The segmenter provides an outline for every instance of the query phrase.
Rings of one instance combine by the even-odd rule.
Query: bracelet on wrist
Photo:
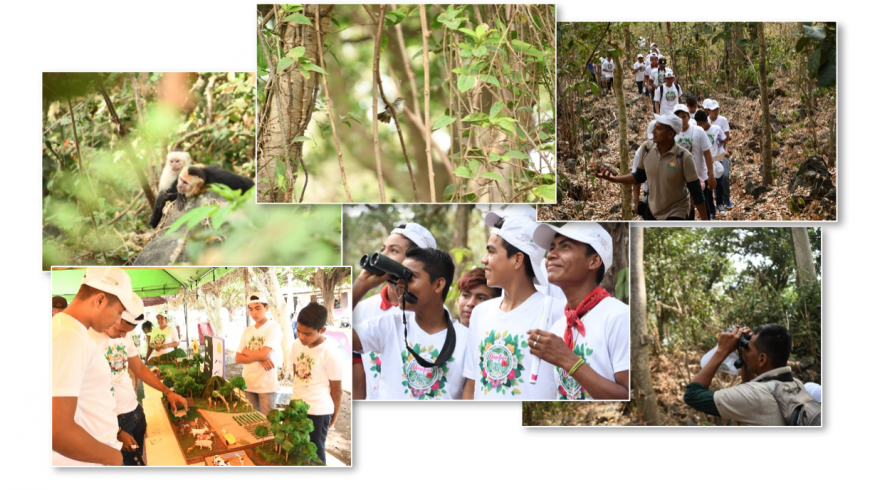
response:
[[[578,360],[569,371],[567,375],[572,376],[577,370],[577,369],[586,363],[584,359],[581,356]]]

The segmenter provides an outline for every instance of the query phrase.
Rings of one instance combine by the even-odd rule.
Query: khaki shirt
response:
[[[699,179],[692,154],[675,143],[672,148],[661,155],[657,145],[653,145],[639,164],[637,168],[645,171],[649,185],[649,201],[650,211],[657,220],[664,220],[670,217],[686,218],[691,210],[690,192],[685,184]]]
[[[748,382],[727,389],[716,391],[714,395],[714,401],[717,409],[723,418],[736,421],[739,425],[762,426],[785,426],[786,422],[768,384],[763,382]],[[781,368],[777,368],[763,373],[762,377],[774,376],[791,371],[790,367],[786,366]]]

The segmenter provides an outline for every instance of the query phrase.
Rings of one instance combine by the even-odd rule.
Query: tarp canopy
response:
[[[123,267],[130,277],[133,289],[136,294],[143,298],[178,294],[182,288],[194,288],[218,278],[232,271],[236,267]],[[65,296],[68,300],[73,298],[78,291],[87,268],[55,267],[52,271],[52,296]]]

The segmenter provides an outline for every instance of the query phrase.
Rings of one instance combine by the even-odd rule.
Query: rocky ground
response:
[[[812,119],[815,126],[815,140],[811,125],[808,104],[801,101],[800,90],[789,86],[788,80],[778,80],[769,90],[773,141],[772,152],[775,177],[773,184],[768,186],[761,185],[761,105],[758,87],[749,87],[736,98],[719,92],[698,97],[716,99],[721,107],[720,115],[725,116],[730,122],[731,178],[731,200],[735,208],[718,216],[716,220],[836,220],[836,205],[837,161],[829,162],[825,151],[830,133],[828,125],[835,107],[834,94],[817,97],[818,111]],[[592,172],[595,165],[604,164],[619,168],[618,115],[615,96],[611,94],[596,99],[588,116],[592,119],[593,132],[581,137],[580,148],[570,148],[565,138],[560,138],[558,145],[558,164],[561,199],[558,204],[538,207],[538,219],[552,221],[583,220],[621,220],[620,185],[594,178]],[[627,110],[629,165],[639,144],[647,140],[646,129],[653,116],[649,99],[637,94],[634,83],[627,79],[624,84]],[[566,121],[560,121],[560,134],[581,129],[568,127]]]

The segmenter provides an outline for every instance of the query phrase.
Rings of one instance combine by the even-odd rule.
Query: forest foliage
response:
[[[43,81],[43,266],[79,264],[130,264],[155,235],[148,224],[158,181],[168,152],[174,149],[188,150],[194,162],[218,166],[242,175],[254,176],[254,74],[230,73],[44,73]],[[228,218],[223,233],[223,246],[209,238],[190,235],[187,245],[188,253],[194,263],[282,263],[292,256],[296,263],[324,263],[337,258],[340,213],[338,206],[292,210],[269,210],[256,207],[252,194],[243,196],[227,194],[232,207],[222,212],[221,221]],[[268,237],[283,241],[281,250],[256,239]],[[291,237],[305,232],[312,240],[304,245]],[[193,210],[201,220],[207,210]],[[293,221],[293,230],[285,224]]]
[[[555,128],[553,123],[555,76],[555,5],[425,5],[372,5],[259,5],[258,10],[257,94],[258,106],[258,200],[269,202],[298,202],[304,197],[304,202],[552,202],[555,197]],[[399,96],[405,101],[399,126],[374,122],[373,111],[381,112]]]

